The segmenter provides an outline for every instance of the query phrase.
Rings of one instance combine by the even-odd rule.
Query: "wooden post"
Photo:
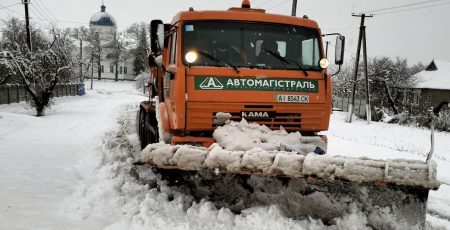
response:
[[[22,1],[25,7],[25,17],[26,27],[27,43],[29,50],[32,51],[31,35],[30,31],[29,14],[28,5],[30,0],[24,0]]]
[[[367,57],[366,40],[366,32],[365,27],[364,25],[363,32],[363,57],[364,61],[365,77],[365,89],[366,109],[366,113],[367,123],[370,124],[371,120],[371,115],[370,96],[369,88],[368,71]]]
[[[6,89],[7,93],[7,104],[10,104],[10,86],[8,83],[6,86],[7,91]]]
[[[363,14],[359,15],[351,15],[357,17],[361,17],[361,22],[359,32],[358,42],[356,58],[354,76],[353,80],[352,95],[352,102],[350,105],[347,121],[347,122],[351,123],[352,121],[352,117],[354,109],[355,102],[356,84],[358,74],[359,64],[359,60],[361,51],[361,47],[365,29],[364,22],[366,17],[373,17],[372,15],[368,16],[364,15],[366,14]]]
[[[19,90],[19,86],[17,83],[16,88],[17,102],[18,104],[20,101],[20,95]]]
[[[291,14],[292,16],[296,16],[297,6],[297,0],[293,0],[292,10]]]

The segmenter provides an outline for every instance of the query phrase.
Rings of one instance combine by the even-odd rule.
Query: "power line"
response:
[[[256,7],[260,7],[274,0],[269,0],[267,1],[266,1],[262,3],[257,5]]]
[[[33,8],[37,11],[39,12],[39,14],[51,24],[56,24],[53,19],[51,19],[37,3],[37,1],[36,0],[32,2],[36,3],[37,4],[32,4]]]
[[[39,15],[39,17],[42,17],[39,19],[46,21],[46,23],[50,25],[50,27],[54,27],[54,26],[53,22],[48,19],[35,7],[34,6],[33,4],[31,8],[30,8],[32,12],[36,15],[40,14]]]
[[[436,2],[447,1],[449,0],[427,0],[429,1],[425,1],[412,3],[401,5],[390,7],[382,8],[373,10],[365,11],[363,12],[368,13],[373,13],[383,11],[395,9],[407,7],[419,5],[431,3]]]
[[[57,22],[61,22],[75,24],[89,25],[89,23],[85,22],[74,21],[68,20],[60,20],[56,19],[55,21]],[[34,19],[38,19],[42,21],[46,21],[45,19],[38,17],[34,17]]]
[[[5,9],[9,11],[19,15],[24,16],[24,13],[20,13],[16,11],[6,7],[1,4],[0,3],[0,7],[4,7],[1,9]]]
[[[267,9],[268,10],[270,10],[278,7],[292,0],[286,0],[274,6]]]
[[[84,24],[89,25],[89,23],[87,22],[74,21],[68,20],[54,20],[58,22],[63,22],[75,24]]]
[[[39,6],[37,7],[42,6],[44,10],[44,14],[46,11],[48,14],[53,20],[54,21],[56,22],[57,20],[55,16],[53,14],[46,6],[41,0],[36,0],[37,6]]]
[[[375,14],[378,15],[383,15],[402,12],[408,11],[421,9],[437,6],[450,4],[450,2],[446,2],[444,3],[443,3],[431,5],[424,6],[420,7],[412,8],[401,10],[387,12]]]
[[[17,4],[7,5],[9,6],[4,6],[0,7],[0,9],[5,9],[16,5],[23,4],[21,3],[15,3]]]
[[[32,6],[31,11],[33,11],[35,15],[32,19],[35,22],[39,24],[44,26],[51,25],[52,27],[59,22],[74,24],[87,25],[89,25],[89,22],[85,22],[69,20],[59,19],[52,17],[55,19],[51,19],[49,15],[48,17],[47,14],[41,13],[43,12],[33,5],[35,4],[29,4]],[[0,4],[1,9],[4,9],[22,17],[24,16],[24,12],[19,12],[6,7],[4,5]],[[120,28],[126,28],[128,27],[122,26],[117,27]],[[41,23],[43,22],[47,24],[45,24]]]

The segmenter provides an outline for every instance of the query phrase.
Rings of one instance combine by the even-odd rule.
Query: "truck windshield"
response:
[[[229,66],[271,69],[320,70],[319,61],[321,58],[319,32],[313,29],[301,27],[279,24],[240,22],[200,21],[196,22],[187,22],[183,24],[183,57],[189,52],[196,52],[198,57],[189,65],[194,66]],[[186,60],[182,60],[187,64]]]

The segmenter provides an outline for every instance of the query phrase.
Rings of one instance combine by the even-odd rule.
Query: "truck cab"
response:
[[[270,14],[261,9],[253,9],[244,1],[242,7],[221,11],[196,11],[192,9],[177,14],[170,24],[163,24],[159,19],[151,22],[151,43],[152,51],[149,56],[152,78],[150,82],[154,90],[148,102],[141,103],[139,133],[149,137],[144,142],[153,143],[159,140],[174,144],[185,143],[200,144],[206,147],[213,142],[212,134],[216,126],[223,125],[223,121],[218,115],[227,114],[231,120],[239,121],[243,119],[265,125],[271,129],[284,129],[289,132],[298,131],[305,135],[313,135],[328,129],[331,110],[331,77],[326,68],[328,64],[324,51],[321,32],[316,22],[307,18]],[[336,63],[342,65],[343,51],[343,39],[338,37],[338,47]]]

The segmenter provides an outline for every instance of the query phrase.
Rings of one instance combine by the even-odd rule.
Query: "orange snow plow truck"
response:
[[[176,15],[169,25],[157,20],[151,21],[151,52],[149,56],[151,75],[149,82],[149,100],[141,102],[137,117],[137,126],[142,152],[134,157],[137,167],[150,169],[157,175],[151,184],[157,186],[162,181],[176,189],[189,193],[197,200],[205,198],[222,207],[226,207],[236,212],[257,205],[277,205],[286,216],[296,218],[317,217],[327,224],[333,224],[337,218],[357,210],[367,215],[368,224],[376,229],[396,228],[400,226],[420,228],[425,226],[426,206],[429,190],[438,188],[440,184],[436,180],[435,163],[404,160],[385,161],[326,155],[326,137],[318,134],[328,129],[331,112],[332,88],[331,75],[327,72],[328,62],[325,55],[321,32],[317,23],[305,16],[301,18],[267,13],[262,9],[251,8],[249,1],[244,0],[242,6],[222,11],[197,11],[191,8]],[[261,147],[230,149],[223,145],[223,138],[228,138],[234,134],[216,131],[228,128],[244,135],[247,129],[270,137],[264,140],[256,138],[252,143],[261,143]],[[335,63],[340,66],[343,62],[345,37],[338,35],[336,40]],[[283,139],[292,138],[292,134],[298,136],[298,143],[280,144]],[[268,148],[268,143],[277,143],[275,148]]]

